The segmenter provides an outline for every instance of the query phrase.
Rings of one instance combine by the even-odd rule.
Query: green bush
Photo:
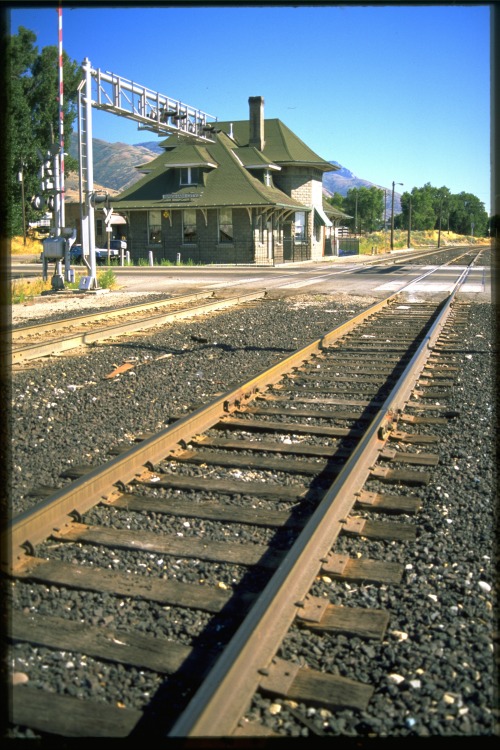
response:
[[[97,280],[100,288],[107,289],[112,289],[116,287],[117,283],[116,276],[112,269],[108,269],[97,274]]]

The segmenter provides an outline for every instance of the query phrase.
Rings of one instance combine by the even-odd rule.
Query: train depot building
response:
[[[213,127],[213,141],[202,142],[177,134],[170,135],[160,144],[164,152],[149,163],[136,168],[144,175],[135,184],[113,198],[110,203],[115,213],[125,218],[126,226],[120,227],[120,234],[125,235],[131,262],[152,258],[155,265],[164,261],[203,264],[248,264],[271,265],[287,262],[317,260],[335,253],[335,227],[344,222],[347,216],[324,202],[322,181],[323,173],[339,169],[317,155],[278,119],[265,119],[263,97],[249,97],[249,120],[233,122],[216,122]]]

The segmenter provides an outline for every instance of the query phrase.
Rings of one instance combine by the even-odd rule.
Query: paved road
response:
[[[414,266],[405,263],[404,254],[392,254],[371,260],[365,256],[353,258],[340,258],[325,262],[297,264],[276,267],[232,266],[187,267],[163,266],[132,268],[114,268],[119,286],[124,290],[138,292],[164,292],[170,294],[185,294],[197,291],[218,291],[231,295],[264,288],[282,293],[343,293],[351,295],[368,295],[382,298],[415,280],[414,292],[438,292],[450,290],[457,277],[457,268],[449,267],[416,282],[417,278],[433,270],[435,266],[428,265]],[[484,301],[491,301],[491,275],[489,267],[478,266],[473,271],[464,291]],[[41,263],[19,263],[13,260],[11,270],[12,276],[36,277],[41,275]]]

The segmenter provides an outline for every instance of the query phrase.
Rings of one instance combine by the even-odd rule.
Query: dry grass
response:
[[[375,232],[361,237],[360,252],[363,254],[370,254],[373,248],[375,254],[388,252],[390,247],[390,228],[386,231]],[[411,231],[410,244],[414,248],[437,247],[439,230],[419,231]],[[440,243],[441,247],[452,244],[485,244],[488,240],[485,238],[478,238],[461,235],[445,230],[441,230]],[[402,249],[408,247],[407,238],[407,230],[394,230],[394,249]]]
[[[22,279],[16,279],[11,282],[11,304],[22,303],[34,297],[39,295],[43,292],[51,289],[51,279],[44,280],[41,278]]]
[[[46,291],[52,290],[52,280],[50,276],[45,282],[41,276],[36,278],[23,278],[12,280],[10,290],[10,303],[15,304],[24,303]],[[118,288],[116,277],[112,269],[108,269],[97,272],[97,279],[99,287],[103,289],[107,288],[111,290]],[[85,275],[84,269],[75,271],[75,281],[71,283],[65,282],[65,289],[78,289],[81,277]]]
[[[41,240],[37,237],[27,236],[26,240],[26,244],[24,244],[24,240],[22,236],[12,238],[10,245],[10,253],[13,255],[35,255],[39,256],[43,248]]]

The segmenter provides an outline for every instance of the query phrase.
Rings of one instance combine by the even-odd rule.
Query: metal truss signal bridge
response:
[[[86,281],[86,288],[97,287],[96,272],[94,226],[94,201],[92,131],[92,107],[135,121],[140,129],[152,131],[159,135],[176,133],[189,139],[200,141],[211,142],[215,141],[215,117],[195,108],[112,73],[93,69],[89,60],[85,59],[83,63],[84,78],[79,86],[78,95],[78,137],[79,159],[79,182],[81,213],[83,257],[90,273]]]

